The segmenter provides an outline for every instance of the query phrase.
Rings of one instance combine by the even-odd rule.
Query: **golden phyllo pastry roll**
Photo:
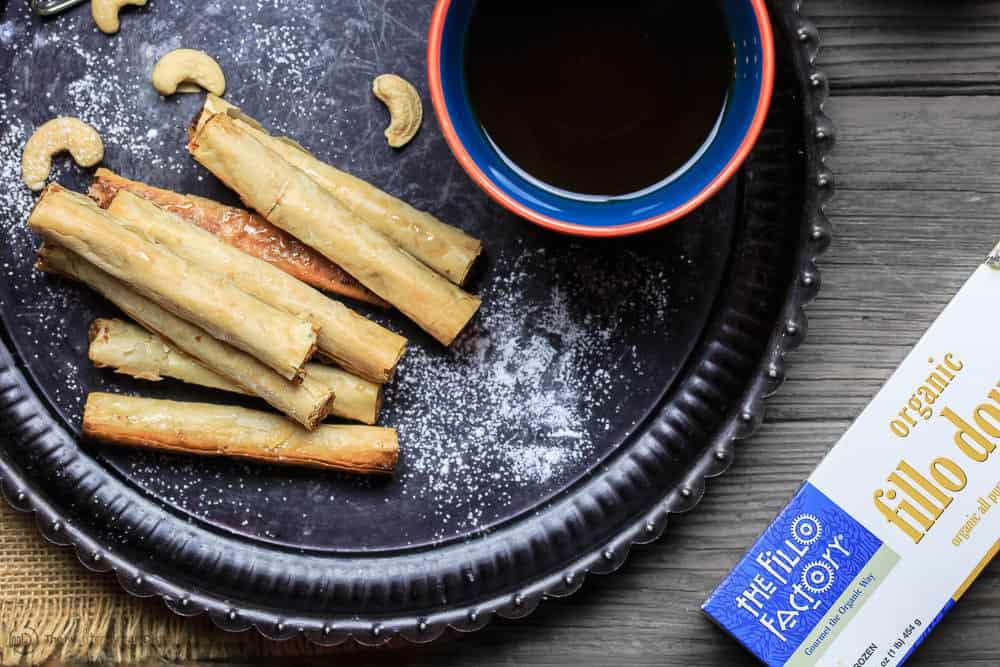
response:
[[[97,319],[90,328],[89,359],[99,367],[108,367],[132,377],[154,381],[167,377],[188,383],[235,393],[253,395],[253,392],[211,370],[195,359],[181,351],[166,339],[131,323],[116,319]],[[375,424],[382,402],[383,393],[381,386],[334,367],[311,363],[306,365],[306,376],[328,387],[334,394],[330,415],[368,424]]]
[[[105,168],[99,168],[87,194],[103,208],[107,208],[118,192],[125,190],[134,193],[218,237],[233,247],[263,260],[318,289],[383,307],[389,306],[343,270],[315,251],[288,234],[269,223],[256,213],[240,208],[225,205],[210,199],[194,195],[182,194],[125,178]]]
[[[287,379],[299,379],[304,363],[314,354],[318,334],[310,322],[280,310],[236,287],[231,281],[199,264],[191,262],[127,230],[86,196],[71,192],[57,185],[50,185],[42,193],[29,218],[29,226],[48,240],[71,251],[171,313],[199,327],[214,337],[248,353]]]
[[[106,443],[190,454],[233,457],[271,463],[331,469],[368,474],[391,474],[398,458],[398,441],[395,429],[379,427],[348,425],[322,425],[311,432],[277,415],[234,406],[140,398],[104,393],[93,393],[88,396],[84,411],[83,430],[85,436]]]
[[[341,266],[368,288],[397,308],[443,344],[449,345],[477,311],[481,301],[462,290],[403,251],[387,237],[364,223],[307,174],[261,143],[227,114],[217,114],[210,117],[190,139],[188,149],[195,158],[241,196],[245,203],[259,212],[270,222],[283,229]]]
[[[189,223],[131,192],[121,190],[106,209],[127,230],[195,264],[203,265],[261,301],[284,312],[311,322],[317,330],[318,351],[325,357],[353,372],[373,381],[383,383],[390,379],[406,345],[406,339],[356,313],[345,306],[270,264],[230,246],[211,234]]]
[[[198,125],[217,113],[229,113],[238,124],[257,140],[309,176],[336,198],[342,205],[415,258],[458,285],[464,283],[472,266],[482,249],[480,241],[426,212],[419,210],[363,180],[336,168],[318,159],[297,143],[287,138],[269,134],[261,125],[232,105],[216,96],[208,94]]]
[[[242,387],[308,428],[313,428],[329,414],[333,407],[334,393],[328,385],[313,378],[305,371],[298,382],[289,381],[250,355],[211,336],[203,330],[171,313],[133,290],[129,286],[65,249],[47,242],[39,251],[38,267],[45,271],[82,282],[101,294],[142,326],[168,340],[177,348],[211,370]]]

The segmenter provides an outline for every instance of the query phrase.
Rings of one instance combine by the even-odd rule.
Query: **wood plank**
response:
[[[989,217],[989,209],[975,206],[987,200],[977,198],[1000,192],[1000,141],[992,131],[1000,108],[1000,99],[987,96],[955,96],[936,99],[928,102],[892,97],[856,97],[830,100],[827,106],[829,113],[836,119],[837,143],[830,163],[838,177],[838,189],[841,193],[852,190],[897,191],[904,193],[913,191],[952,194],[940,202],[929,199],[930,214],[948,212],[942,204],[962,204],[979,219]],[[879,207],[878,212],[899,208],[899,197],[891,192]],[[926,215],[925,209],[910,209],[918,215]]]
[[[1000,99],[988,97],[956,98],[845,97],[832,99],[826,109],[837,123],[837,143],[829,162],[837,178],[837,194],[827,211],[835,230],[833,244],[821,261],[823,284],[819,300],[807,312],[810,327],[806,346],[793,355],[787,385],[769,402],[772,419],[854,419],[986,254],[1000,238],[1000,176],[1000,152],[989,138],[992,121],[1000,111]]]
[[[820,28],[821,42],[820,68],[829,76],[835,94],[855,94],[936,95],[962,93],[996,94],[1000,88],[1000,2],[993,0],[978,2],[926,0],[806,0],[802,12]]]

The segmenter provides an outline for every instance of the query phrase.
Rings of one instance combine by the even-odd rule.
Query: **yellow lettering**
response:
[[[946,418],[958,429],[954,436],[954,442],[963,453],[975,462],[984,462],[995,449],[995,445],[991,443],[988,439],[949,408],[945,408],[940,414]]]
[[[918,543],[924,538],[924,533],[913,526],[904,518],[899,515],[899,509],[892,509],[881,499],[887,495],[882,489],[877,489],[873,495],[873,501],[876,507],[879,511],[891,524],[896,526],[902,530],[914,543]],[[895,497],[893,494],[890,499]]]
[[[950,382],[936,372],[933,372],[927,377],[926,384],[935,389],[940,395],[948,386]]]
[[[931,481],[905,461],[900,461],[896,469],[905,474],[915,481],[926,491],[946,507],[950,504],[951,498],[935,487]],[[940,511],[936,517],[940,515]]]
[[[961,371],[964,367],[964,363],[959,360],[953,360],[954,354],[952,353],[948,353],[944,355],[944,363],[951,369],[955,371]]]
[[[921,386],[914,395],[910,399],[908,403],[909,407],[919,414],[925,421],[933,415],[933,411],[928,405],[933,404],[937,397],[937,395],[929,391],[922,393],[926,388]],[[928,406],[924,404],[918,396],[918,394],[927,401]]]
[[[933,461],[930,468],[932,477],[943,487],[953,492],[960,492],[967,486],[967,476],[961,467],[953,461],[945,457],[940,457]],[[952,477],[947,476],[944,471],[947,471]]]
[[[933,405],[940,396],[925,386],[922,386],[917,389],[917,395],[925,402],[929,405]],[[926,420],[934,413],[929,407],[926,407],[920,411],[921,416]],[[916,408],[912,404],[916,396],[910,400],[910,407]]]
[[[990,404],[985,403],[978,406],[974,414],[976,423],[980,429],[995,438],[1000,438],[1000,409]]]
[[[936,370],[941,372],[948,380],[952,380],[957,376],[953,373],[943,364],[939,364],[936,366]]]

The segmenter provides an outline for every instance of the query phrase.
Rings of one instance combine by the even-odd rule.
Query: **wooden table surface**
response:
[[[1000,121],[1000,0],[806,0],[803,12],[819,26],[822,46],[818,67],[829,76],[832,96],[826,108],[837,129],[837,144],[829,163],[836,175],[837,195],[827,210],[834,227],[833,243],[821,261],[823,284],[819,299],[808,309],[809,329],[805,344],[787,359],[788,382],[768,404],[767,420],[756,436],[740,445],[736,462],[727,474],[709,482],[706,496],[692,514],[676,516],[661,541],[634,549],[626,564],[613,576],[591,576],[571,598],[545,601],[529,618],[516,622],[496,620],[481,632],[428,647],[346,652],[307,661],[311,664],[474,665],[484,667],[506,665],[753,665],[749,655],[701,614],[699,606],[871,398],[1000,236],[1000,140],[994,133]],[[911,665],[1000,665],[1000,562],[998,558],[915,654]],[[287,658],[270,664],[292,664]]]
[[[619,572],[611,576],[592,576],[571,599],[545,601],[530,618],[517,622],[497,621],[478,634],[425,649],[362,654],[365,663],[449,665],[755,665],[744,651],[700,614],[700,604],[858,414],[1000,236],[1000,97],[1000,0],[806,0],[803,12],[819,26],[822,48],[818,66],[830,77],[832,97],[826,108],[837,128],[837,142],[830,163],[836,175],[837,195],[827,210],[835,229],[833,243],[821,262],[823,285],[819,299],[808,309],[809,331],[804,347],[789,356],[787,383],[769,404],[766,422],[757,435],[739,448],[736,462],[725,476],[709,482],[707,495],[692,514],[676,517],[659,543],[637,548]],[[1000,563],[995,562],[917,652],[910,664],[1000,665]]]
[[[768,404],[767,419],[757,435],[740,446],[735,464],[725,476],[709,482],[706,496],[692,514],[674,517],[664,537],[655,544],[634,548],[626,564],[613,576],[590,576],[578,593],[567,599],[545,601],[532,616],[517,622],[498,620],[479,633],[427,647],[343,652],[307,661],[311,664],[515,665],[753,665],[751,657],[700,613],[699,606],[858,414],[1000,236],[1000,139],[994,137],[1000,108],[1000,0],[806,0],[803,12],[819,26],[822,44],[819,67],[830,77],[832,97],[826,108],[837,128],[837,143],[830,162],[836,176],[838,194],[827,210],[834,227],[834,241],[821,262],[823,285],[819,299],[808,309],[809,331],[804,346],[788,358],[786,384]],[[1000,564],[995,562],[921,647],[910,664],[1000,665]],[[287,658],[270,664],[292,664]]]

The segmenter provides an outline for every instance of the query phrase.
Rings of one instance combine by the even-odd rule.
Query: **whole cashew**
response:
[[[177,49],[166,54],[156,63],[152,75],[152,82],[157,91],[166,96],[179,92],[199,92],[199,87],[221,97],[225,90],[225,78],[221,68],[215,60],[205,52],[191,49]]]
[[[132,5],[141,6],[145,5],[147,0],[91,0],[92,15],[95,22],[100,30],[107,34],[113,34],[119,32],[120,24],[118,14],[121,8],[126,5]]]
[[[59,117],[48,121],[38,128],[26,143],[22,157],[22,179],[31,190],[38,191],[43,188],[51,167],[52,156],[68,150],[78,166],[87,167],[94,166],[103,159],[104,149],[101,137],[93,127],[74,117]]]
[[[414,137],[420,128],[423,113],[421,101],[418,93],[414,86],[404,79],[394,74],[384,74],[375,78],[373,85],[373,94],[387,106],[390,113],[390,124],[386,129],[384,134],[390,146],[396,148],[404,146]]]

